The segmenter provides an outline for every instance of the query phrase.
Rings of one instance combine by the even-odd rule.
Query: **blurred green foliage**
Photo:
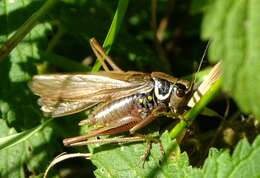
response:
[[[259,137],[255,139],[259,132],[259,126],[258,121],[260,113],[259,75],[260,69],[260,45],[259,41],[260,35],[260,2],[256,0],[195,0],[191,1],[169,0],[136,1],[112,0],[108,1],[96,0],[45,0],[33,0],[13,1],[1,0],[0,5],[0,112],[0,177],[41,177],[49,163],[57,155],[65,151],[70,152],[88,152],[89,150],[93,153],[92,162],[79,159],[65,161],[52,170],[48,177],[84,177],[88,176],[107,177],[217,177],[259,177]],[[65,148],[62,144],[62,139],[84,133],[84,129],[77,126],[78,121],[86,117],[85,113],[52,120],[43,116],[37,103],[37,97],[32,94],[27,85],[33,75],[41,73],[84,72],[91,71],[95,65],[95,58],[88,43],[89,38],[94,37],[104,44],[105,50],[109,51],[115,62],[125,70],[134,70],[146,72],[159,71],[168,73],[178,77],[194,73],[201,58],[207,42],[200,40],[200,33],[203,40],[210,40],[209,56],[210,62],[223,61],[223,88],[228,94],[222,94],[211,106],[223,116],[222,120],[216,117],[201,117],[193,123],[188,134],[184,138],[182,144],[178,145],[176,141],[172,141],[165,130],[174,125],[173,121],[168,119],[160,119],[143,131],[160,135],[166,152],[161,163],[159,146],[155,145],[143,169],[138,163],[140,158],[147,144],[143,143],[134,144],[97,146],[78,148]],[[229,148],[235,152],[231,155],[226,151],[213,149],[209,152],[209,156],[205,162],[209,149],[214,146],[220,148]],[[235,147],[236,143],[246,136],[253,144],[243,140]],[[190,167],[195,166],[204,165],[200,168]],[[231,101],[226,104],[226,100]]]

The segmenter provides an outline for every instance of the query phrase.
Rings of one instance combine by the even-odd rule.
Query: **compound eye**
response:
[[[180,84],[176,84],[176,95],[179,97],[184,97],[186,93],[186,87],[184,85]]]

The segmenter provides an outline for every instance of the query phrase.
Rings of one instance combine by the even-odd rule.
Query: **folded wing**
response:
[[[153,87],[150,75],[139,72],[97,72],[99,73],[81,74],[56,74],[38,75],[34,76],[32,80],[29,85],[33,93],[41,97],[39,102],[42,107],[43,112],[53,117],[58,117],[67,115],[82,111],[93,106],[102,102],[106,102],[113,99],[113,100],[117,99],[134,94],[138,92],[143,93],[150,91]]]

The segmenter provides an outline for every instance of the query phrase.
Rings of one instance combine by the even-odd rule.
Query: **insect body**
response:
[[[192,90],[191,82],[174,78],[163,73],[156,72],[148,74],[137,72],[99,72],[94,74],[56,75],[35,75],[30,85],[33,92],[41,97],[40,102],[43,112],[52,117],[58,117],[72,114],[96,106],[96,107],[89,119],[81,121],[79,125],[86,124],[93,125],[97,127],[86,135],[73,138],[63,142],[67,145],[84,140],[92,136],[107,134],[113,134],[125,131],[129,131],[133,133],[137,130],[145,126],[156,118],[162,112],[170,111],[177,115],[181,113],[186,101],[189,97]]]
[[[65,145],[69,145],[86,140],[90,137],[99,135],[110,134],[114,134],[126,131],[132,133],[148,124],[163,113],[169,112],[173,115],[177,116],[183,112],[183,108],[186,104],[191,95],[193,89],[193,85],[189,81],[176,78],[161,72],[154,72],[150,74],[139,72],[124,72],[115,65],[104,53],[101,49],[94,48],[95,54],[100,58],[100,52],[107,60],[107,62],[117,71],[103,71],[95,73],[83,74],[61,74],[39,75],[34,76],[30,84],[30,88],[36,95],[40,96],[39,103],[43,112],[52,117],[59,117],[68,115],[82,111],[96,106],[89,119],[81,121],[80,125],[86,124],[95,126],[95,128],[85,135],[63,140]],[[108,69],[105,63],[101,60],[104,69]],[[93,40],[91,44],[93,45]]]

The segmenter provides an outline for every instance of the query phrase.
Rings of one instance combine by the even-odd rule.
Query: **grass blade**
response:
[[[104,42],[103,45],[104,50],[105,48],[106,53],[110,53],[109,52],[117,34],[118,33],[123,19],[127,9],[129,0],[119,0],[115,14],[112,22],[106,37]],[[96,72],[100,69],[101,65],[101,64],[97,61],[92,69],[92,72]]]
[[[11,135],[1,138],[0,139],[0,150],[14,146],[17,144],[22,142],[26,140],[37,132],[44,128],[49,122],[53,120],[54,119],[49,119],[45,121],[45,122],[38,126],[32,129],[27,130],[16,134]]]

